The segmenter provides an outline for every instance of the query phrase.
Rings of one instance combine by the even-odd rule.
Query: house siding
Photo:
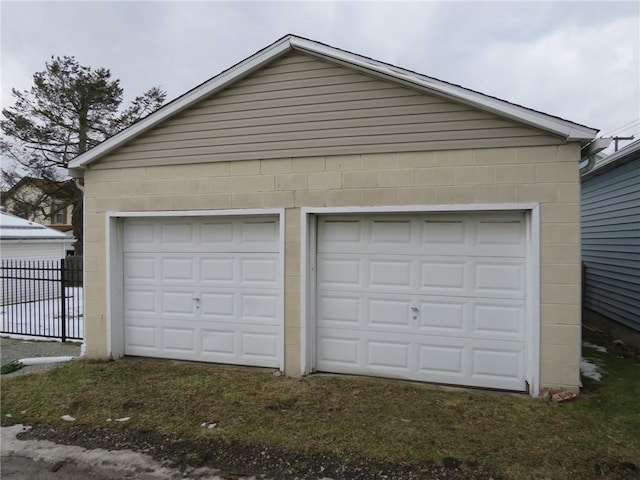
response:
[[[563,139],[504,118],[369,76],[342,66],[299,53],[291,53],[199,103],[128,143],[97,163],[91,168],[111,168],[302,157],[328,155],[445,150],[564,144]]]
[[[398,152],[381,154],[327,155],[303,158],[285,158],[199,164],[100,169],[90,169],[85,172],[85,247],[87,355],[107,358],[106,253],[106,213],[110,211],[162,211],[201,210],[285,208],[285,373],[299,376],[301,363],[301,257],[301,207],[371,206],[380,205],[433,205],[479,203],[540,202],[540,308],[541,328],[540,373],[542,387],[578,389],[580,349],[580,283],[579,178],[578,167],[580,144],[572,143],[560,146],[492,148],[478,148],[446,151]]]
[[[582,185],[582,260],[586,268],[584,298],[586,307],[596,312],[640,332],[640,239],[640,158],[597,175],[587,178]]]

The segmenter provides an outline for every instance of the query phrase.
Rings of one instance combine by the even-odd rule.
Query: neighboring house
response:
[[[3,192],[2,205],[7,212],[63,232],[72,232],[73,195],[70,191],[70,182],[61,182],[31,177],[24,177],[7,191]]]
[[[3,265],[10,267],[11,277],[21,270],[15,269],[20,266],[19,262],[28,261],[44,261],[59,260],[65,257],[75,241],[74,237],[58,231],[4,212],[0,212],[0,255]],[[0,304],[32,301],[59,295],[59,286],[53,285],[49,282],[27,281],[14,278],[3,278],[0,287]],[[45,270],[38,272],[29,272],[24,270],[25,278],[50,278],[50,274]],[[40,267],[46,268],[46,265],[40,264]],[[26,267],[27,263],[21,264]]]
[[[84,182],[85,199],[86,339],[88,356],[103,358],[134,355],[272,367],[291,375],[325,372],[368,375],[538,393],[542,387],[578,390],[581,340],[579,169],[582,148],[596,136],[596,130],[403,69],[296,36],[287,36],[201,85],[71,162],[69,171]]]
[[[640,140],[628,145],[597,163],[593,168],[582,175],[581,205],[582,209],[582,260],[585,266],[584,305],[587,309],[615,322],[635,331],[636,342],[640,344]]]

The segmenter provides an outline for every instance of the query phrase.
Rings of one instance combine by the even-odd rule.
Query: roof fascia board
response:
[[[583,126],[538,112],[463,88],[377,61],[369,59],[308,40],[296,37],[291,37],[291,45],[293,49],[324,58],[328,60],[338,61],[348,66],[355,67],[378,76],[411,86],[418,87],[424,91],[478,108],[489,111],[555,134],[564,137],[569,141],[590,140],[594,138],[598,130]]]
[[[209,80],[178,98],[161,109],[106,140],[90,150],[69,162],[68,169],[71,176],[78,176],[80,170],[86,169],[86,165],[90,163],[95,159],[108,153],[118,147],[123,143],[136,137],[157,125],[169,117],[191,106],[199,101],[204,97],[208,96],[224,88],[237,79],[250,73],[290,50],[290,40],[288,36],[280,40]]]

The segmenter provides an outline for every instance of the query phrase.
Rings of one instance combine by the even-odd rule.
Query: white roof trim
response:
[[[169,117],[193,105],[203,98],[212,94],[291,50],[297,50],[349,65],[387,79],[418,87],[428,92],[487,111],[494,113],[563,137],[570,141],[582,141],[594,139],[598,131],[594,129],[536,111],[404,69],[303,38],[291,35],[287,35],[264,49],[193,89],[126,129],[69,162],[69,170],[86,169],[88,164],[155,126]]]

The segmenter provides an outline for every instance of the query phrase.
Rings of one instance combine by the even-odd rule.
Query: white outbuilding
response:
[[[3,259],[38,260],[56,260],[64,258],[68,250],[72,249],[75,238],[64,233],[4,212],[0,212],[0,254]]]

